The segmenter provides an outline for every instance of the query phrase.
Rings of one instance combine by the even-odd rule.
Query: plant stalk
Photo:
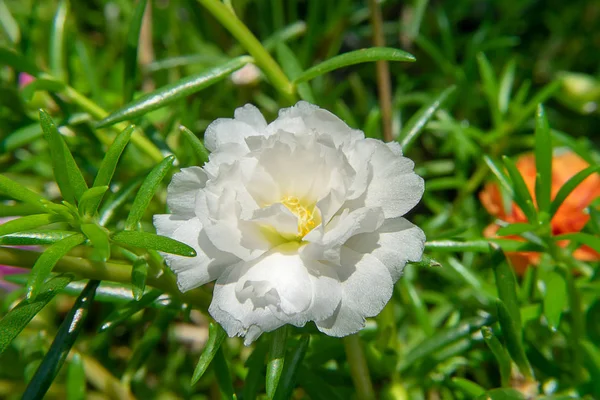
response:
[[[349,364],[351,376],[356,390],[356,395],[359,400],[375,400],[375,395],[367,363],[359,336],[356,334],[344,337],[343,340],[348,364]]]

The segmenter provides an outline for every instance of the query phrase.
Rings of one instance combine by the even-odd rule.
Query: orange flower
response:
[[[600,196],[600,178],[599,174],[593,174],[583,181],[565,200],[551,220],[552,234],[558,235],[580,231],[591,217],[583,211],[595,199]],[[511,223],[517,223],[528,222],[522,210],[514,202],[510,206],[510,213],[505,211],[500,191],[496,183],[487,183],[480,194],[480,200],[482,204],[490,214],[499,219]],[[589,164],[573,152],[566,152],[553,157],[552,166],[552,179],[551,194],[553,199],[561,187],[575,174],[589,166]],[[536,173],[535,158],[533,154],[527,154],[522,156],[517,160],[516,164],[535,203],[535,185]],[[529,265],[536,265],[539,261],[539,254],[532,252],[507,253],[517,273],[522,274]],[[586,246],[582,246],[573,253],[575,258],[584,261],[593,261],[600,260],[600,254]],[[499,226],[491,223],[484,231],[484,237],[495,237]],[[519,236],[511,236],[510,238],[522,240]],[[561,245],[566,246],[569,241],[563,241]]]

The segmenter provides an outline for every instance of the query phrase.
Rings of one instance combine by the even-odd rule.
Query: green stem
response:
[[[277,62],[275,61],[264,47],[246,26],[226,5],[217,0],[198,0],[240,43],[254,59],[266,76],[271,82],[273,86],[289,100],[294,102],[295,96],[295,92],[294,87],[286,76]]]
[[[132,266],[127,264],[122,264],[111,262],[96,262],[84,258],[69,256],[65,256],[57,262],[53,270],[56,272],[73,273],[84,278],[124,283],[131,283]],[[202,290],[195,290],[184,293],[180,292],[175,282],[169,274],[165,273],[159,277],[148,276],[147,280],[147,284],[179,298],[197,308],[202,309],[207,309],[212,297]],[[24,268],[32,268],[38,258],[42,253],[5,247],[0,247],[0,265],[7,265]]]
[[[359,400],[372,400],[376,399],[368,367],[360,339],[357,333],[343,338],[344,345],[352,379],[356,390],[356,395]]]

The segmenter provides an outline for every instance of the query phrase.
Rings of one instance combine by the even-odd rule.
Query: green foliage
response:
[[[221,0],[80,2],[59,0],[45,2],[0,0],[0,216],[12,219],[0,221],[0,263],[25,267],[22,274],[0,276],[0,398],[138,398],[275,398],[343,399],[367,393],[371,384],[377,398],[508,399],[600,398],[600,291],[598,263],[575,256],[578,249],[600,251],[600,214],[598,198],[580,212],[586,226],[579,232],[558,232],[555,224],[574,192],[600,173],[597,129],[600,124],[596,5],[592,2],[433,2],[425,0],[380,2],[386,47],[372,47],[374,25],[367,2]],[[190,257],[197,255],[192,247],[154,233],[152,215],[165,213],[166,184],[178,168],[207,163],[209,154],[203,143],[203,131],[212,120],[233,115],[234,108],[252,102],[271,120],[279,109],[302,99],[328,109],[371,138],[382,139],[383,114],[378,96],[377,61],[389,61],[392,98],[391,132],[427,184],[422,203],[408,217],[428,235],[424,260],[407,266],[388,306],[358,334],[363,357],[351,358],[341,340],[320,334],[311,323],[303,328],[289,327],[264,336],[247,348],[208,318],[211,285],[183,293],[158,252]],[[573,151],[589,164],[560,187],[554,186],[552,155]],[[493,217],[482,206],[480,192],[487,182],[498,186],[501,203]],[[538,256],[538,267],[515,275],[514,253]],[[535,183],[516,165],[520,153],[535,154]],[[261,72],[244,83],[229,78],[252,67]],[[496,221],[500,238],[484,237],[485,226]],[[526,219],[503,218],[521,212]]]

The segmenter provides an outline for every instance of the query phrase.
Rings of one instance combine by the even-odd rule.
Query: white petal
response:
[[[217,151],[223,144],[233,143],[245,146],[245,138],[252,136],[262,135],[250,125],[244,122],[228,118],[220,118],[211,123],[207,128],[204,136],[205,146],[211,151]]]
[[[298,217],[293,214],[287,207],[280,203],[277,203],[272,205],[255,211],[252,220],[266,225],[275,229],[279,233],[287,237],[295,237],[298,233]]]
[[[344,246],[342,250],[342,267],[337,270],[342,286],[343,293],[339,310],[329,319],[317,322],[317,327],[323,332],[333,336],[345,336],[356,332],[364,326],[364,318],[374,316],[380,312],[391,297],[393,289],[393,282],[388,270],[378,259],[369,254],[360,254]]]
[[[236,109],[234,113],[234,119],[243,122],[249,125],[254,128],[258,132],[262,132],[267,126],[267,122],[262,114],[253,104],[247,104],[242,107]]]
[[[158,234],[163,236],[172,237],[175,231],[182,225],[190,219],[184,216],[172,214],[165,214],[161,215],[153,215],[153,223],[156,228]]]
[[[172,213],[190,217],[194,217],[194,208],[196,195],[201,189],[205,187],[207,180],[207,175],[200,167],[190,167],[184,168],[179,172],[174,175],[168,187],[167,203]]]
[[[422,230],[405,219],[401,218],[387,219],[377,232],[360,234],[351,238],[346,242],[345,246],[359,253],[366,254],[370,254],[382,262],[388,269],[394,282],[398,280],[406,263],[420,261],[423,252],[425,240],[425,236]]]

